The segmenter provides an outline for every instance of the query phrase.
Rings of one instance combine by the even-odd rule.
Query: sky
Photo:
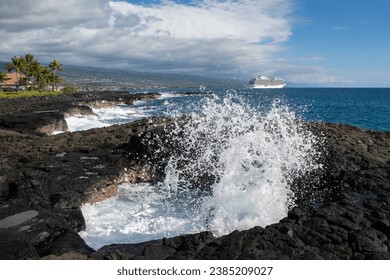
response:
[[[32,53],[44,64],[56,58],[64,65],[96,66],[139,71],[187,74],[214,77],[222,77],[246,81],[259,74],[282,77],[291,85],[366,87],[390,87],[390,0],[177,0],[129,0],[125,1],[91,0],[0,0],[0,61],[10,61],[11,57]]]

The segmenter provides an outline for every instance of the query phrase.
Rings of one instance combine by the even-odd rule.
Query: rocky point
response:
[[[0,100],[0,259],[390,259],[390,133],[365,130],[342,124],[309,123],[307,127],[325,140],[321,160],[324,168],[305,178],[298,178],[292,186],[298,197],[297,204],[281,222],[264,227],[257,227],[244,231],[235,231],[228,235],[217,238],[208,232],[181,236],[138,244],[112,244],[93,251],[77,233],[85,228],[85,223],[80,207],[83,203],[100,201],[116,195],[118,184],[125,181],[130,183],[162,180],[166,163],[175,144],[169,138],[169,131],[173,121],[162,117],[145,119],[126,124],[78,132],[50,135],[53,130],[67,130],[65,117],[76,113],[92,114],[91,107],[106,106],[122,103],[131,104],[136,100],[147,98],[158,98],[159,94],[137,95],[108,92],[90,92],[64,96],[5,101]],[[310,188],[310,192],[300,193],[301,188]]]

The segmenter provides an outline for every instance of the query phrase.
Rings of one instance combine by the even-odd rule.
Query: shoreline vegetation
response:
[[[0,90],[0,99],[15,98],[37,97],[54,96],[65,94],[75,93],[78,92],[77,88],[74,86],[65,86],[59,91],[36,91],[38,90],[23,91],[15,92],[17,91],[5,92],[1,92]]]
[[[63,92],[57,91],[21,91],[19,92],[0,92],[0,99],[3,98],[15,98],[34,97],[53,96],[61,94],[63,94]]]
[[[64,78],[59,76],[58,72],[62,71],[62,65],[56,58],[46,66],[41,64],[34,56],[35,55],[29,53],[23,56],[14,56],[11,60],[11,62],[6,64],[5,68],[8,73],[0,71],[0,98],[12,98],[56,95],[64,93],[73,93],[77,91],[76,87],[71,85],[63,86]]]

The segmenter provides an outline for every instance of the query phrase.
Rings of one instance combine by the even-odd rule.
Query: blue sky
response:
[[[182,0],[115,1],[103,0],[1,0],[0,8],[0,60],[8,60],[15,55],[33,53],[43,62],[57,58],[64,64],[100,66],[141,71],[167,72],[241,79],[248,80],[255,75],[282,76],[290,85],[333,86],[367,86],[390,87],[390,15],[390,0],[194,0],[190,1]]]
[[[286,43],[287,50],[281,55],[284,59],[298,63],[320,66],[327,70],[336,80],[335,84],[342,84],[354,86],[390,86],[390,19],[389,15],[390,9],[390,1],[386,0],[363,1],[359,0],[350,1],[346,0],[323,0],[309,1],[297,1],[297,10],[294,16],[300,21],[294,25],[292,35]]]

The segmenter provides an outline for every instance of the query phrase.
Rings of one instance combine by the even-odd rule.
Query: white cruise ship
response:
[[[254,88],[283,88],[287,85],[286,84],[285,80],[278,78],[269,79],[268,77],[261,75],[249,81],[249,85],[250,85]]]

